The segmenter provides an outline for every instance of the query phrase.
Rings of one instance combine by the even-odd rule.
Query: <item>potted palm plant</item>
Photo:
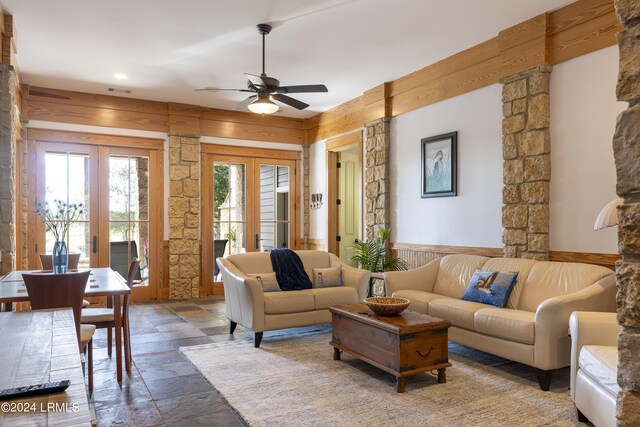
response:
[[[353,245],[355,253],[351,260],[357,263],[358,267],[364,269],[371,271],[373,273],[382,273],[386,271],[402,271],[408,269],[408,265],[403,259],[396,257],[392,257],[388,244],[390,237],[390,230],[384,227],[379,230],[378,237],[369,241],[363,241],[356,239]],[[381,293],[378,291],[374,292],[373,289],[376,284],[381,284],[382,280],[381,277],[372,277],[372,282],[370,285],[369,294],[376,294]]]

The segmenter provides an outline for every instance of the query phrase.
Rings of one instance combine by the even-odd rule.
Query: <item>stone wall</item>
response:
[[[16,174],[17,126],[18,114],[15,94],[18,83],[16,73],[12,66],[1,64],[0,69],[0,257],[1,263],[0,276],[16,269]]]
[[[617,96],[618,100],[630,102],[629,108],[619,115],[613,140],[613,145],[617,176],[617,194],[624,199],[624,204],[618,208],[618,245],[622,260],[618,262],[616,270],[618,291],[617,296],[618,321],[622,327],[618,340],[618,383],[621,389],[617,401],[617,426],[640,426],[640,5],[637,0],[615,0],[616,11],[623,28],[618,37],[620,56]]]
[[[549,98],[550,66],[542,65],[502,80],[503,122],[503,209],[502,213],[504,256],[548,260],[549,252],[549,183],[551,171],[550,164],[550,136],[549,131],[550,119]]]
[[[200,234],[200,150],[199,137],[191,135],[169,134],[169,176],[170,180],[169,197],[169,220],[170,224],[169,247],[169,273],[170,299],[198,297],[200,292],[200,248],[199,244]]]
[[[27,125],[28,121],[21,119],[22,130],[18,146],[21,154],[21,161],[19,166],[21,177],[20,202],[20,217],[16,219],[21,222],[21,232],[17,239],[18,244],[20,248],[21,258],[16,260],[17,269],[29,269],[28,254],[28,238],[29,234],[28,219],[30,214],[28,201],[29,195],[28,181],[30,173],[28,166],[28,156],[33,152],[33,148],[27,137]]]
[[[366,148],[365,169],[365,234],[367,241],[376,238],[381,227],[390,228],[389,169],[390,123],[390,118],[382,118],[365,125]]]

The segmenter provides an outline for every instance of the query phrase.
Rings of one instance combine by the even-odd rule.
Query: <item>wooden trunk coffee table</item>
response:
[[[364,304],[350,304],[331,307],[333,332],[331,344],[334,348],[334,360],[340,360],[340,352],[344,351],[378,368],[390,373],[396,377],[396,392],[404,393],[406,377],[427,371],[438,370],[438,383],[446,383],[445,369],[451,366],[448,360],[448,328],[452,325],[449,321],[406,310],[397,316],[380,316],[375,314]]]

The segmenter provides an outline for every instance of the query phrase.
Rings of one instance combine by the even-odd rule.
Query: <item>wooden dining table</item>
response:
[[[7,389],[57,381],[70,380],[70,386],[63,392],[7,400],[0,402],[0,426],[41,426],[90,427],[92,419],[90,407],[88,402],[72,310],[68,308],[63,309],[0,313],[0,341],[5,344],[0,354],[0,389]]]
[[[110,268],[90,268],[90,274],[85,293],[85,297],[106,297],[112,301],[114,312],[117,381],[122,382],[122,362],[123,358],[122,341],[122,330],[123,314],[128,320],[128,313],[123,313],[122,307],[128,307],[128,303],[122,303],[128,301],[131,291],[125,280],[121,275]],[[13,304],[19,302],[29,302],[29,296],[21,274],[54,274],[50,271],[34,270],[25,270],[23,271],[14,271],[0,279],[0,301],[3,305],[3,311],[13,311]],[[131,357],[129,348],[125,345],[125,367],[127,372],[131,372]],[[87,271],[81,269],[78,271]]]

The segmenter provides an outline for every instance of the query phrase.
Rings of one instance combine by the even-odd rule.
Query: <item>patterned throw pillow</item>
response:
[[[263,289],[263,292],[277,292],[282,290],[280,288],[276,278],[276,275],[273,271],[272,273],[252,274],[246,275],[249,277],[255,278],[261,285]]]
[[[493,305],[497,307],[504,308],[513,289],[516,283],[518,274],[517,272],[504,273],[495,271],[489,271],[477,269],[471,279],[461,299],[480,303]]]
[[[313,268],[313,288],[321,288],[341,286],[343,285],[341,277],[341,268],[339,265],[338,267],[328,268]]]

